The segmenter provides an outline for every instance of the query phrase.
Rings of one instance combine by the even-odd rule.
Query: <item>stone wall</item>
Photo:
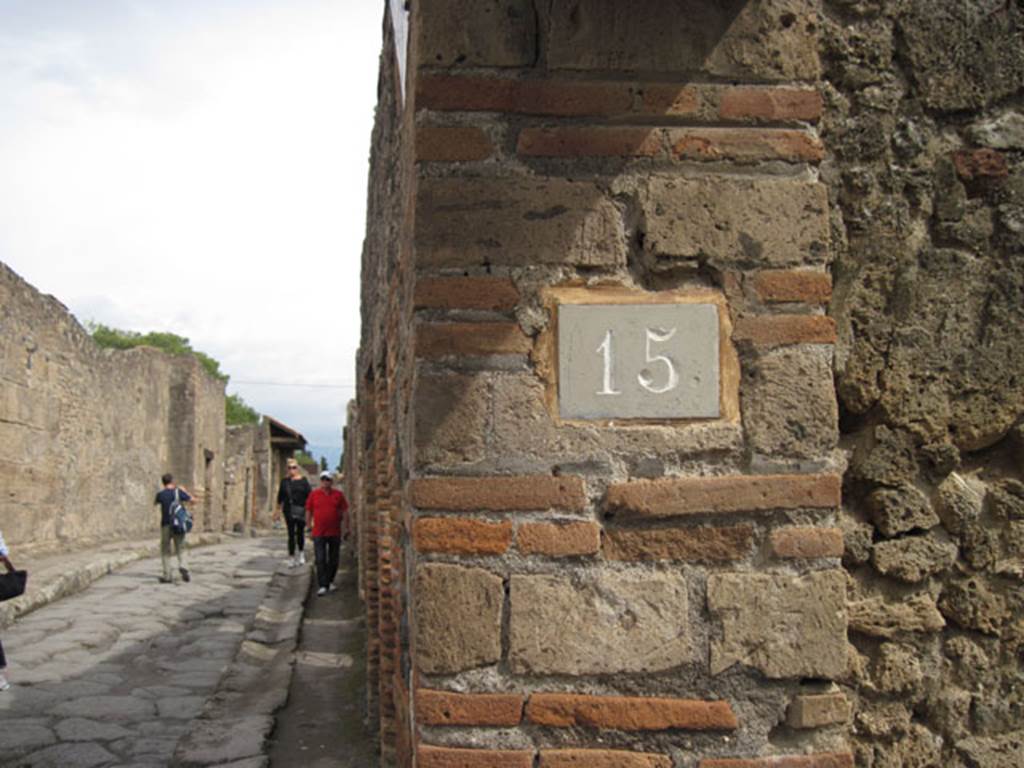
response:
[[[273,503],[276,498],[276,488],[271,488],[271,448],[269,423],[265,419],[260,424],[228,426],[226,432],[225,497],[226,528],[233,529],[269,528],[273,522]]]
[[[193,357],[173,358],[150,348],[118,351],[100,349],[58,300],[42,294],[0,263],[0,475],[4,491],[0,497],[0,527],[9,543],[17,547],[76,548],[115,538],[156,535],[160,520],[152,501],[163,473],[169,471],[198,498],[193,508],[199,530],[221,530],[225,524],[223,509],[224,405],[223,384],[209,377]]]
[[[852,766],[847,740],[848,700],[836,685],[847,671],[846,601],[839,513],[844,454],[838,450],[838,412],[833,380],[834,322],[824,313],[831,294],[829,199],[818,165],[827,156],[816,126],[821,118],[819,17],[809,0],[646,2],[642,10],[612,0],[550,4],[438,1],[414,5],[406,104],[398,103],[390,28],[386,28],[371,169],[357,416],[347,431],[370,634],[371,714],[377,718],[385,764],[432,766]],[[694,302],[713,307],[720,345],[719,417],[681,420],[572,420],[559,417],[558,308],[568,304],[671,305]]]
[[[844,685],[856,707],[851,732],[859,766],[1024,766],[1024,686],[1020,654],[1024,636],[1024,435],[1020,427],[1024,405],[1024,176],[1024,113],[1020,110],[1024,65],[1024,14],[1019,3],[947,0],[886,2],[826,1],[820,33],[826,108],[821,130],[829,154],[821,166],[832,206],[835,294],[829,311],[838,323],[837,382],[843,446],[851,458],[844,485],[845,563],[850,574],[850,640],[855,649]]]

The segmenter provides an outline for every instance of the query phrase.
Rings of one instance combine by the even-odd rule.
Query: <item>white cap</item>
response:
[[[320,473],[319,478],[322,479],[333,479],[333,478],[332,474],[328,471],[325,470]]]

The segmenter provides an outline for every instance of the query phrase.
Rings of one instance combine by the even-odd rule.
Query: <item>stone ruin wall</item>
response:
[[[14,548],[74,549],[115,539],[156,535],[160,522],[152,501],[162,473],[170,471],[198,497],[193,507],[198,530],[222,530],[226,524],[223,504],[224,408],[223,384],[209,377],[194,358],[172,358],[151,348],[117,351],[100,349],[61,303],[42,294],[0,263],[0,478],[0,529]],[[211,451],[214,459],[207,471],[204,451]]]
[[[835,370],[843,448],[851,458],[844,480],[843,518],[851,658],[843,684],[855,707],[851,730],[858,766],[1024,766],[1024,678],[1021,661],[1024,626],[1024,432],[1024,173],[1020,160],[1024,151],[1024,11],[1018,2],[957,1],[897,2],[839,0],[825,3],[819,32],[825,112],[820,128],[829,155],[821,167],[831,203],[834,294],[829,311],[840,329]]]
[[[1021,708],[1022,558],[1022,317],[1022,14],[1019,4],[983,1],[759,0],[627,3],[593,0],[554,3],[437,0],[413,5],[406,105],[399,107],[391,28],[385,23],[365,248],[360,388],[345,437],[348,486],[356,505],[369,629],[370,710],[387,764],[430,766],[827,767],[839,766],[1004,768],[1024,763]],[[561,422],[554,401],[553,315],[557,303],[641,300],[653,294],[667,302],[698,296],[721,307],[723,418],[660,424]]]

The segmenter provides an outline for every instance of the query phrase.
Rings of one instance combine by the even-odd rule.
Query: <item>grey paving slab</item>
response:
[[[67,766],[74,767],[168,765],[181,738],[187,733],[238,652],[280,560],[279,542],[251,539],[212,546],[191,558],[192,583],[168,585],[158,583],[159,559],[141,560],[81,591],[35,610],[3,631],[12,688],[0,695],[0,766]],[[267,727],[265,721],[245,727]]]

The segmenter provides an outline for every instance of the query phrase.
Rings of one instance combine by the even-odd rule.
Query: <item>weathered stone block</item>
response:
[[[751,446],[756,453],[771,457],[804,458],[824,456],[834,449],[838,440],[838,409],[833,382],[830,349],[794,347],[773,350],[759,356],[745,367],[741,387],[741,397],[743,420]]]
[[[425,124],[417,127],[415,153],[417,162],[464,162],[484,160],[493,154],[494,148],[492,141],[484,131],[474,126],[446,126]]]
[[[417,569],[415,590],[416,662],[420,670],[428,674],[450,674],[499,661],[501,657],[501,627],[504,592],[502,578],[482,569],[443,564],[422,564]]]
[[[704,759],[699,764],[699,768],[854,768],[854,761],[852,753],[821,753],[805,755],[789,755],[758,758],[716,759]]]
[[[711,641],[711,673],[717,674],[737,663],[755,667],[771,678],[796,677],[838,678],[846,669],[845,579],[841,571],[821,571],[802,576],[739,574],[712,574],[708,581],[708,606],[713,618],[721,624],[721,637]]]
[[[836,327],[832,317],[817,315],[769,315],[767,316],[751,316],[739,318],[736,323],[733,334],[733,341],[743,341],[764,347],[805,344],[821,344],[830,345],[836,343]]]
[[[410,483],[412,504],[422,509],[431,509],[461,511],[534,511],[551,509],[582,510],[587,501],[583,480],[579,477],[539,475],[534,476],[450,477],[432,477],[415,479]]]
[[[453,266],[568,264],[613,266],[624,263],[626,246],[622,219],[617,209],[595,184],[550,178],[517,177],[489,178],[424,178],[419,181],[416,223],[416,246],[420,266]]]
[[[420,67],[506,67],[531,66],[536,55],[536,18],[533,4],[527,0],[514,0],[507,2],[496,0],[435,0],[423,8],[417,19],[420,36],[416,47]]]
[[[480,376],[451,374],[447,375],[421,375],[416,378],[414,407],[416,460],[419,465],[472,463],[484,457],[490,406],[490,387],[486,379]]]
[[[634,529],[628,528],[609,528],[605,533],[603,552],[605,559],[645,561],[672,560],[709,562],[718,562],[738,560],[748,555],[752,546],[753,528],[748,525],[725,527],[649,528]]]
[[[828,302],[832,293],[832,281],[829,273],[811,270],[762,270],[754,276],[754,288],[757,295],[762,301],[769,303],[797,302],[809,304],[823,304]]]
[[[496,277],[457,277],[420,278],[416,281],[414,304],[416,309],[432,309],[451,310],[455,309],[505,311],[513,309],[519,301],[519,293],[512,281],[508,278]]]
[[[758,268],[824,264],[827,258],[829,238],[826,188],[817,183],[785,179],[685,178],[655,176],[639,192],[644,219],[644,248],[664,263],[705,261],[719,268]]]
[[[1011,617],[1006,598],[994,590],[987,581],[977,575],[967,579],[948,584],[943,592],[938,604],[942,614],[964,629],[972,629],[989,635],[1000,636],[1003,624]]]
[[[958,549],[955,544],[938,540],[933,537],[915,536],[880,542],[873,547],[872,562],[876,570],[883,574],[911,583],[919,582],[931,575],[939,573],[950,567],[956,559]]]
[[[509,660],[515,672],[527,674],[604,674],[622,672],[649,672],[671,668],[692,660],[694,653],[689,631],[687,584],[680,575],[655,572],[644,576],[608,573],[596,573],[573,579],[550,576],[513,576],[511,580],[511,615]]]
[[[829,725],[848,722],[851,714],[851,706],[845,695],[839,692],[825,694],[797,696],[791,703],[787,713],[787,724],[794,728],[801,729],[816,728]]]
[[[809,0],[757,0],[747,3],[710,3],[693,0],[647,4],[642,9],[612,0],[578,1],[552,5],[548,47],[548,65],[555,69],[671,72],[675,75],[697,72],[724,77],[769,80],[815,79],[819,71],[816,34],[815,4]]]
[[[424,323],[417,326],[416,337],[416,357],[431,359],[449,357],[461,357],[528,354],[532,348],[531,340],[524,334],[518,324],[510,322],[450,322],[446,323]]]

